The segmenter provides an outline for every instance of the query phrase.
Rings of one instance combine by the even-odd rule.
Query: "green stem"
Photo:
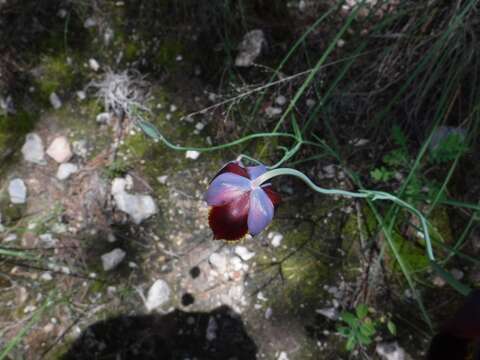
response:
[[[268,171],[257,178],[252,182],[252,186],[256,187],[277,176],[284,175],[294,176],[300,179],[316,192],[327,195],[337,195],[355,198],[368,198],[374,201],[377,200],[388,200],[408,210],[419,218],[422,228],[427,251],[428,258],[433,262],[435,261],[431,239],[429,233],[427,220],[421,212],[411,205],[397,197],[387,192],[370,190],[361,190],[358,192],[354,192],[337,189],[328,189],[318,186],[314,183],[303,173],[297,170],[288,168],[281,168]]]

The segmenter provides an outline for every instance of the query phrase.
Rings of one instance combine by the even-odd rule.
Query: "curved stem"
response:
[[[423,214],[413,206],[401,199],[387,192],[371,190],[361,190],[358,192],[354,192],[337,189],[326,189],[316,185],[304,174],[298,170],[287,168],[280,168],[268,171],[257,178],[252,183],[253,186],[259,186],[269,180],[277,176],[284,175],[294,176],[302,180],[313,190],[319,193],[329,195],[337,195],[355,198],[369,198],[373,201],[378,200],[387,200],[393,202],[409,211],[419,218],[422,228],[428,257],[431,261],[435,261],[431,239],[429,234],[427,221]]]

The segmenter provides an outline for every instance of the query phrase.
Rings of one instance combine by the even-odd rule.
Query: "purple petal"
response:
[[[231,173],[223,173],[214,179],[208,189],[205,198],[209,206],[219,206],[224,205],[237,198],[246,192],[251,190],[251,181],[245,177]]]
[[[272,220],[274,212],[274,207],[272,202],[269,198],[267,194],[260,188],[255,188],[250,194],[250,206],[248,216],[248,225],[249,233],[253,236],[259,233],[269,225]]]
[[[252,180],[260,176],[266,172],[267,170],[266,166],[262,165],[257,165],[259,166],[247,167],[247,171],[249,176]]]

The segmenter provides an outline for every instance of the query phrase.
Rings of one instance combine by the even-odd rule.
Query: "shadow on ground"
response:
[[[98,322],[88,327],[73,344],[66,354],[62,358],[63,360],[122,359],[134,359],[179,360],[187,359],[210,360],[221,359],[252,360],[256,358],[257,346],[247,333],[240,317],[227,306],[222,306],[208,313],[190,313],[177,310],[164,315],[121,316]]]

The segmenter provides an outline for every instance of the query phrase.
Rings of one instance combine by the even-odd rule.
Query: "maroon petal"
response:
[[[248,218],[249,206],[250,192],[247,192],[236,199],[222,206],[213,206],[210,211],[209,218],[209,223],[214,235],[214,239],[234,240],[238,240],[245,236],[248,232]]]
[[[222,167],[217,174],[213,177],[212,181],[217,177],[223,173],[230,172],[244,177],[249,178],[247,170],[242,166],[240,162],[235,161],[231,161]]]
[[[276,207],[281,203],[281,195],[274,191],[270,185],[267,186],[262,186],[262,188],[268,196],[272,202],[275,208]]]

